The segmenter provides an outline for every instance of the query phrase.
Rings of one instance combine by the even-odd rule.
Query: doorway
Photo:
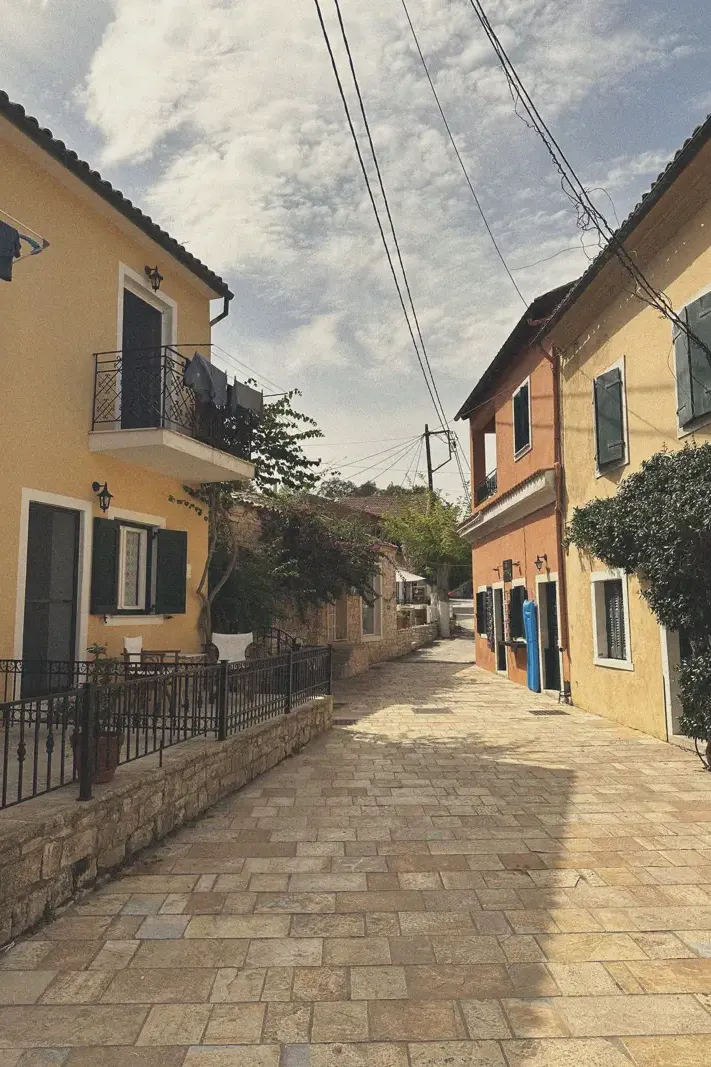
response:
[[[74,671],[70,668],[76,653],[80,512],[34,502],[29,505],[22,655],[23,661],[32,661],[33,665],[23,669],[22,697],[48,692],[47,661],[59,661],[68,668],[52,668],[52,688],[70,688]]]
[[[161,425],[162,403],[161,347],[163,338],[163,315],[161,311],[124,287],[121,368],[121,427],[126,429],[156,427]]]
[[[542,689],[559,692],[561,688],[560,646],[558,619],[558,597],[557,580],[549,580],[538,584],[539,619],[542,672]]]
[[[507,658],[505,640],[504,617],[504,592],[503,588],[494,588],[493,592],[494,602],[494,632],[496,663],[496,668],[498,672],[507,673]]]
[[[673,631],[660,627],[666,720],[668,738],[681,734],[680,720],[682,712],[681,696],[678,677],[678,671],[683,662],[692,654],[692,650],[687,633],[683,630]]]

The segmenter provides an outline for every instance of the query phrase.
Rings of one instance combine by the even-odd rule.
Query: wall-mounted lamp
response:
[[[108,486],[106,482],[102,485],[97,481],[92,482],[92,491],[97,495],[100,509],[103,513],[108,512],[113,496],[108,489]]]
[[[157,266],[157,264],[153,269],[148,266],[145,266],[144,270],[151,283],[151,286],[154,292],[158,291],[163,280],[163,276],[161,275]]]
[[[539,571],[543,570],[544,563],[548,570],[547,554],[537,555],[535,562],[536,569]]]

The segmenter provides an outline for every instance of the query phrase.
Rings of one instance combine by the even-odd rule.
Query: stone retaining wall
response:
[[[165,750],[162,769],[154,755],[119,768],[113,783],[94,787],[94,799],[84,803],[77,801],[78,784],[0,812],[0,946],[26,931],[72,898],[73,894],[123,865],[142,849],[165,836],[300,749],[332,725],[333,698],[324,696],[290,714],[253,728],[223,742],[196,739]]]
[[[437,622],[398,630],[380,640],[366,640],[354,645],[334,645],[334,677],[339,679],[359,674],[367,670],[370,664],[399,657],[426,645],[433,643],[440,631]]]

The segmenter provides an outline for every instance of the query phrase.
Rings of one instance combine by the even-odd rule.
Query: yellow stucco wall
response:
[[[0,207],[50,240],[49,250],[15,264],[12,283],[0,283],[0,362],[2,369],[0,496],[0,658],[15,655],[16,594],[22,489],[30,489],[94,503],[94,515],[100,515],[91,487],[92,481],[107,482],[117,508],[164,518],[168,528],[188,531],[189,578],[186,614],[155,624],[138,621],[108,626],[100,617],[89,618],[88,642],[107,643],[112,654],[120,651],[124,635],[143,634],[145,648],[199,649],[196,625],[199,602],[195,593],[205,556],[207,536],[206,522],[187,509],[168,502],[169,494],[183,498],[182,483],[103,455],[89,453],[88,445],[93,395],[93,352],[119,350],[122,341],[117,335],[120,263],[143,275],[145,265],[158,265],[165,278],[160,291],[177,302],[177,342],[209,342],[210,291],[165,251],[124,220],[99,197],[14,130],[4,119],[0,119]]]
[[[550,335],[562,352],[562,404],[563,446],[568,520],[574,508],[594,498],[613,495],[620,480],[655,452],[711,439],[711,423],[683,437],[679,436],[671,322],[620,288],[632,289],[632,283],[617,263],[611,266],[607,283],[613,298],[598,298],[597,305],[574,306]],[[568,550],[567,565],[572,693],[574,704],[662,738],[668,737],[660,628],[640,595],[637,578],[629,578],[629,618],[633,671],[594,665],[590,570],[605,570],[599,561],[587,560],[573,546]],[[653,250],[643,269],[656,288],[665,290],[677,310],[711,286],[711,203],[707,203]],[[596,477],[592,379],[624,359],[629,440],[628,463],[612,471]],[[675,229],[669,217],[684,199],[672,190],[659,205],[663,226]],[[646,241],[654,240],[654,218],[650,219]]]

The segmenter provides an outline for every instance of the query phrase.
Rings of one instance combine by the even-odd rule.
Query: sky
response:
[[[250,367],[267,392],[298,387],[300,408],[316,419],[326,437],[310,450],[347,478],[402,482],[425,468],[417,439],[426,424],[439,425],[414,353],[357,160],[312,0],[2,0],[0,86],[225,279],[235,293],[229,318],[213,332],[224,368],[245,377]],[[536,104],[606,218],[622,220],[711,107],[711,34],[705,0],[701,0],[483,0],[487,13]],[[523,304],[500,263],[453,153],[408,27],[402,0],[339,0],[423,336],[449,422],[522,313]],[[493,51],[466,0],[407,0],[407,6],[450,126],[496,240],[526,300],[580,275],[596,250],[591,235],[583,238],[543,146],[517,115]],[[348,73],[332,0],[320,0],[344,78]],[[454,463],[435,474],[435,484],[453,499],[463,491]],[[443,444],[433,441],[434,464],[447,457]]]

